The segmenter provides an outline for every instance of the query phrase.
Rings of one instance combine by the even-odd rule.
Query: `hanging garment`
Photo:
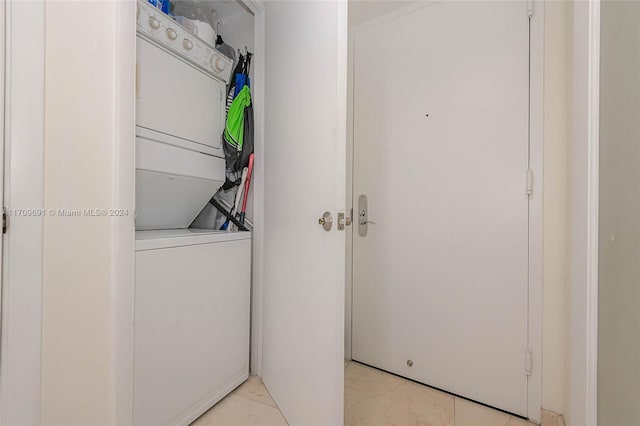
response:
[[[250,163],[250,157],[254,150],[254,126],[253,107],[251,101],[244,111],[245,118],[244,119],[244,123],[243,146],[241,158],[241,163],[242,167],[247,167]],[[251,58],[251,53],[247,53],[247,57],[246,57],[243,78],[240,82],[245,84],[245,87],[251,88],[249,74],[250,74]]]
[[[227,86],[227,97],[226,101],[225,112],[227,115],[230,107],[233,100],[237,94],[235,89],[236,85],[236,76],[243,73],[245,66],[246,57],[240,54],[239,59],[234,70],[231,75],[229,83]]]
[[[247,74],[243,73],[239,73],[235,75],[235,83],[234,96],[236,96],[245,85],[249,86],[249,78]]]
[[[246,56],[242,56],[232,78],[232,82],[228,90],[228,107],[225,129],[223,133],[223,145],[226,163],[226,179],[223,189],[227,190],[239,184],[243,169],[249,165],[249,157],[254,148],[254,130],[253,113],[248,75],[250,68],[251,55],[249,52]]]
[[[238,95],[234,99],[229,109],[223,137],[227,174],[227,180],[231,182],[235,185],[244,167],[242,163],[242,153],[244,145],[245,123],[245,109],[251,105],[251,98],[249,86],[244,86]]]
[[[243,88],[234,99],[230,107],[224,132],[225,141],[230,145],[240,151],[243,147],[244,123],[244,111],[251,103],[250,91],[248,86],[244,86]]]

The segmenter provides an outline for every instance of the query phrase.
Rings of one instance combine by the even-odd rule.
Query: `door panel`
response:
[[[525,188],[528,159],[528,20],[526,2],[471,2],[443,1],[358,33],[355,42],[354,177],[353,205],[356,210],[361,193],[368,196],[368,235],[362,238],[354,231],[353,284],[353,358],[357,360],[466,397],[522,415],[527,415],[527,379],[524,368],[527,339],[528,199]]]
[[[326,233],[318,222],[324,211],[330,211],[335,219],[345,203],[346,75],[346,2],[275,1],[266,3],[265,165],[264,170],[265,199],[263,338],[263,381],[291,425],[337,425],[343,422],[343,365],[345,235],[334,227]]]

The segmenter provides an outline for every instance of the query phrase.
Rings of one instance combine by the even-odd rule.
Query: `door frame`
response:
[[[529,202],[529,260],[528,335],[529,347],[532,352],[532,369],[527,382],[527,409],[528,417],[532,422],[540,424],[541,419],[542,397],[542,332],[543,310],[543,201],[544,197],[543,178],[544,82],[544,1],[536,0],[531,3],[533,12],[530,22],[530,96],[529,166],[534,172],[534,191]],[[353,170],[354,128],[353,121],[355,104],[353,87],[356,76],[354,67],[355,49],[355,40],[358,34],[362,32],[434,4],[436,1],[414,3],[354,27],[349,32],[348,79],[349,83],[347,117],[347,176],[346,209],[350,209],[353,223]],[[354,226],[347,227],[345,305],[345,358],[351,359],[352,333],[352,299]]]
[[[569,359],[568,379],[569,397],[566,416],[569,425],[597,426],[598,301],[598,243],[599,179],[599,91],[600,41],[600,0],[593,0],[588,2],[573,2],[573,81],[572,100],[573,122],[570,156],[571,168],[569,187],[571,196],[570,221],[570,273],[568,309],[569,313],[569,339],[568,343]]]
[[[242,0],[254,15],[254,54],[252,58],[253,76],[254,83],[253,87],[252,102],[254,110],[254,150],[255,154],[253,176],[253,201],[254,205],[252,239],[251,309],[250,373],[262,376],[263,310],[264,232],[265,225],[264,216],[264,160],[265,156],[264,135],[265,60],[265,7],[264,0]]]
[[[3,145],[0,151],[0,176],[4,208],[40,213],[29,217],[22,214],[9,215],[7,234],[2,236],[2,322],[0,360],[0,424],[40,424],[41,361],[43,241],[44,105],[45,61],[45,3],[8,1],[0,5],[0,17],[3,27],[0,46],[2,66],[0,73],[2,77],[2,117]],[[19,52],[30,52],[26,56]]]

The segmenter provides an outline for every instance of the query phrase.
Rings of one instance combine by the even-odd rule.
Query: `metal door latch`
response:
[[[349,217],[345,217],[345,213],[339,211],[338,216],[338,230],[344,230],[346,226],[350,226],[352,222],[351,218]]]

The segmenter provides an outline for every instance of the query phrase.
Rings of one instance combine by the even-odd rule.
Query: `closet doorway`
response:
[[[530,334],[531,255],[530,235],[536,231],[540,204],[531,182],[538,162],[530,154],[530,26],[535,18],[525,2],[463,2],[445,1],[413,6],[353,30],[353,182],[352,205],[354,216],[352,274],[352,359],[524,417],[538,418],[540,403],[530,404],[539,389],[539,368],[533,368],[541,353],[534,353],[536,336]]]

